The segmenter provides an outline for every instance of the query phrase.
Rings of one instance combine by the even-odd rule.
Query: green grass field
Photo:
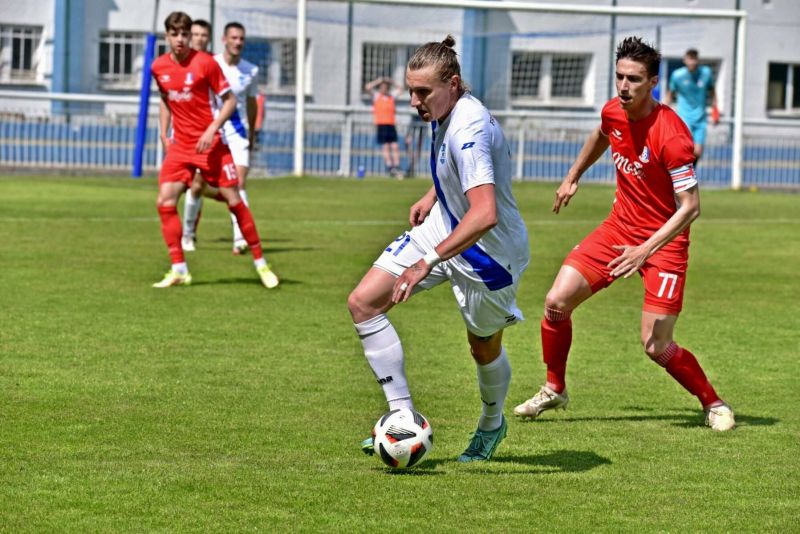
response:
[[[797,195],[703,191],[703,214],[693,229],[688,288],[675,339],[696,354],[720,393],[736,410],[739,427],[726,435],[704,429],[699,403],[642,353],[638,339],[642,291],[638,279],[622,281],[585,304],[574,316],[575,339],[569,367],[570,409],[527,424],[513,420],[494,462],[464,466],[454,462],[472,433],[481,406],[463,325],[447,287],[419,295],[390,314],[405,345],[408,373],[417,408],[432,421],[436,446],[425,463],[412,471],[393,473],[357,448],[386,406],[362,353],[346,308],[346,297],[386,243],[404,230],[408,206],[431,185],[426,181],[285,179],[251,182],[249,195],[269,259],[284,282],[271,292],[259,285],[250,259],[230,255],[228,214],[221,206],[208,201],[200,226],[198,251],[187,256],[195,283],[191,288],[151,289],[169,265],[154,206],[156,181],[116,178],[0,177],[0,295],[0,531],[349,531],[413,529],[455,532],[610,531],[797,531],[800,514],[799,310],[800,214]],[[555,184],[516,184],[516,195],[530,230],[533,262],[522,282],[518,301],[528,320],[505,333],[514,372],[506,413],[544,381],[538,330],[543,298],[566,252],[607,214],[614,190],[586,185],[561,216],[549,212]]]

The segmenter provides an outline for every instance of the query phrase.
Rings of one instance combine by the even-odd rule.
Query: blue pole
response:
[[[146,38],[146,44],[140,94],[140,99],[139,112],[135,143],[135,147],[132,177],[139,179],[142,175],[143,157],[147,131],[148,108],[149,104],[151,83],[151,66],[153,59],[155,50],[156,36],[154,33],[149,33]]]

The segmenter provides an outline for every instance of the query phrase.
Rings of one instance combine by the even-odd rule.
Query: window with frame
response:
[[[512,56],[512,65],[510,94],[512,102],[516,104],[557,105],[587,105],[586,83],[592,55],[564,53],[549,53],[522,51],[513,51]]]
[[[405,69],[408,62],[417,49],[417,45],[379,43],[363,43],[362,50],[362,59],[361,82],[362,92],[365,85],[378,78],[389,78],[393,80],[396,86],[401,88],[405,87]]]
[[[101,85],[105,88],[118,89],[134,89],[140,86],[143,66],[146,41],[146,32],[129,32],[107,31],[100,34],[98,72]],[[158,36],[156,43],[155,57],[168,52],[168,47],[163,36]]]
[[[773,114],[800,114],[800,64],[776,63],[770,62],[768,66],[767,111]]]
[[[32,83],[36,81],[38,62],[38,53],[42,40],[43,28],[36,26],[19,26],[1,25],[0,30],[0,83]]]
[[[248,37],[242,54],[243,58],[259,67],[258,84],[268,94],[294,93],[296,84],[296,66],[297,44],[295,39],[268,39]],[[307,42],[307,51],[310,44]]]

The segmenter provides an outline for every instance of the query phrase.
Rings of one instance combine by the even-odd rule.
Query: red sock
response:
[[[665,355],[669,352],[675,352],[664,365],[667,372],[687,390],[698,398],[704,407],[721,401],[695,357],[691,352],[673,343],[665,351]]]
[[[545,307],[545,316],[541,323],[541,333],[543,353],[543,360],[547,367],[547,385],[557,393],[562,393],[566,387],[565,378],[567,361],[572,339],[572,324],[569,312],[564,312]]]
[[[242,201],[234,206],[229,206],[230,211],[236,218],[240,229],[249,247],[254,260],[262,259],[263,255],[259,235],[258,235],[252,215],[249,209]]]
[[[180,218],[176,206],[159,206],[158,211],[161,221],[162,234],[166,243],[173,264],[185,262],[183,251],[181,244],[182,226]]]

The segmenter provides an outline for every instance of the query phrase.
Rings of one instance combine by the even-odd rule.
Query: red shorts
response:
[[[645,293],[643,310],[654,313],[676,315],[681,312],[688,260],[688,245],[678,245],[673,242],[659,250],[646,261],[638,272],[644,281]],[[605,221],[573,249],[564,261],[564,265],[568,265],[578,270],[589,283],[593,293],[609,286],[616,279],[610,275],[609,262],[620,255],[620,251],[611,247],[615,245],[640,245],[644,240],[631,238],[610,221]]]
[[[165,156],[159,176],[159,184],[167,182],[182,182],[190,186],[196,170],[199,170],[205,181],[213,187],[233,187],[238,185],[238,177],[231,153],[226,145],[217,140],[208,151],[198,154],[195,149],[175,144],[169,147]]]

